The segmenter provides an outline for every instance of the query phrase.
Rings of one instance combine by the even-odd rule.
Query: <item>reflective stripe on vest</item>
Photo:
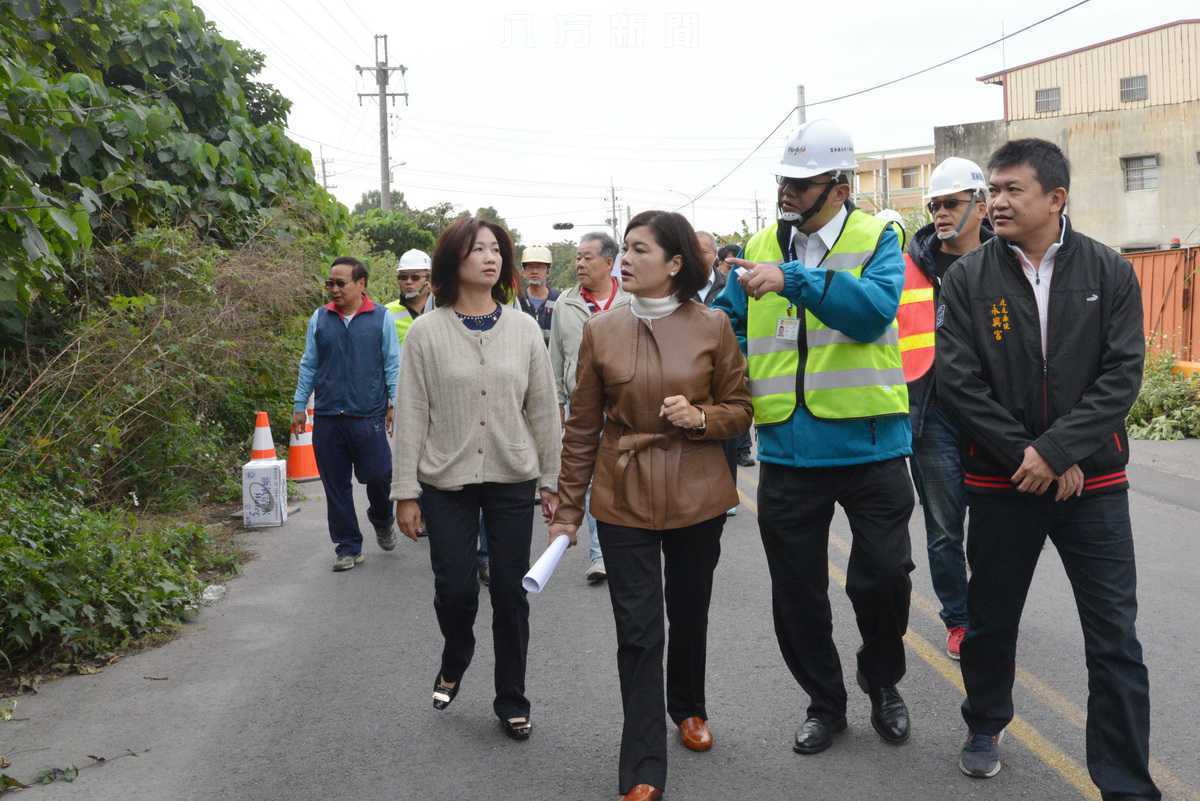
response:
[[[408,331],[414,320],[413,316],[406,306],[399,299],[386,304],[386,308],[393,313],[398,338],[400,345],[403,345]]]
[[[900,337],[899,342],[906,382],[913,382],[927,374],[934,364],[935,348],[935,312],[934,289],[929,279],[908,253],[905,253],[905,281],[897,316]]]
[[[828,326],[807,310],[804,321],[807,355],[804,373],[805,406],[814,417],[825,419],[854,419],[908,413],[908,399],[899,346],[900,332],[895,320],[876,342],[861,343]],[[747,324],[747,349],[750,386],[757,424],[781,423],[791,417],[796,407],[796,385],[799,362],[797,343],[775,337],[780,318],[796,316],[796,309],[781,295],[773,293],[761,299],[748,301]],[[818,268],[844,272],[859,280],[864,265],[869,261],[887,224],[855,209],[849,215],[840,236]],[[783,257],[777,241],[777,223],[753,236],[747,244],[745,259],[760,262],[780,261]]]

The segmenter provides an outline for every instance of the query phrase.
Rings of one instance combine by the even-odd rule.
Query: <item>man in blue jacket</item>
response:
[[[915,502],[905,460],[911,449],[909,407],[895,320],[903,286],[904,266],[897,235],[889,223],[864,213],[848,202],[855,160],[850,136],[826,119],[807,123],[789,142],[777,171],[779,221],[750,239],[737,281],[729,281],[715,306],[727,313],[747,354],[762,468],[758,496],[760,531],[771,574],[775,628],[784,659],[810,700],[806,718],[795,737],[794,751],[807,755],[825,750],[846,726],[847,695],[834,639],[828,591],[828,539],[835,503],[845,509],[853,535],[846,585],[863,641],[857,656],[857,683],[870,698],[872,726],[887,743],[900,744],[909,738],[909,713],[896,687],[906,669],[903,639],[908,623],[912,562],[907,524]]]
[[[334,571],[347,571],[363,561],[361,533],[353,501],[352,476],[366,485],[369,503],[368,517],[375,529],[379,546],[386,551],[396,547],[393,511],[389,498],[392,471],[390,441],[399,365],[400,348],[393,316],[383,305],[376,305],[366,293],[368,274],[365,265],[352,257],[339,257],[333,263],[326,284],[332,302],[316,310],[309,320],[294,401],[293,431],[302,430],[305,423],[305,409],[310,393],[315,392],[313,443],[316,460],[326,495],[328,526],[335,549]]]

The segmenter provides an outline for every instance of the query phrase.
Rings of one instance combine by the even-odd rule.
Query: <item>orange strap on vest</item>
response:
[[[903,370],[906,382],[913,382],[926,374],[934,364],[935,344],[935,306],[933,284],[906,251],[905,256],[905,275],[904,286],[897,314]]]

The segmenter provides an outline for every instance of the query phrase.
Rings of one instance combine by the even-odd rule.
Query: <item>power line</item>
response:
[[[362,18],[358,14],[347,0],[343,0],[343,3],[347,9],[360,25],[365,33],[368,35],[373,35],[372,30]]]
[[[318,0],[318,5],[321,9],[337,26],[346,36],[348,41],[352,44],[352,48],[357,48],[358,39],[352,34],[348,30],[322,0]]]
[[[1000,37],[961,54],[908,74],[856,91],[806,104],[806,108],[835,102],[859,96],[913,78],[972,55],[1021,34],[1086,4],[1092,0],[1080,0],[1074,4],[1034,22],[1010,34],[1005,34]],[[731,170],[720,179],[695,196],[690,202],[694,202],[716,188],[748,161],[788,120],[798,106],[794,105],[775,128],[744,158]],[[686,207],[688,202],[675,209],[676,213]]]

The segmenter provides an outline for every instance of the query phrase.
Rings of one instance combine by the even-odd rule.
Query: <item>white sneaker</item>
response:
[[[726,517],[732,517],[737,515],[738,506],[734,506],[729,509],[726,513]]]
[[[592,562],[585,574],[585,578],[589,584],[594,584],[605,581],[607,577],[606,570],[603,557]]]

